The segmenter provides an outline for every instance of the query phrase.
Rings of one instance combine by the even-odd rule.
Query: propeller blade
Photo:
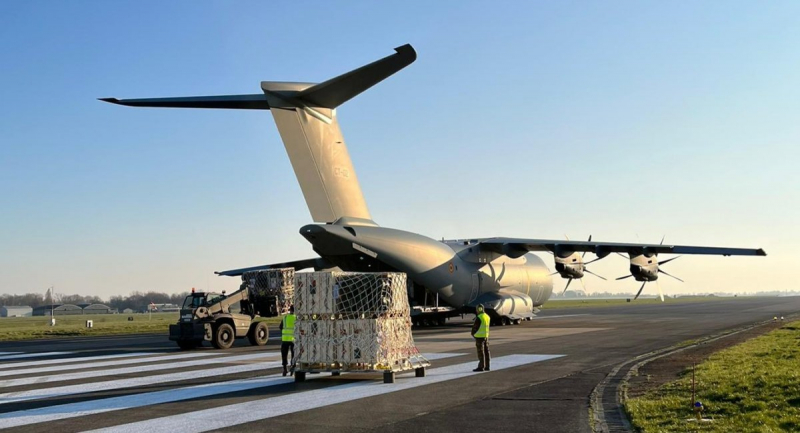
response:
[[[629,275],[617,278],[615,279],[617,280],[621,280],[632,277],[633,275],[631,274]]]
[[[564,290],[562,293],[563,296],[567,290],[569,286],[572,281],[572,278],[569,278]]]
[[[599,257],[597,258],[584,263],[584,265],[585,265],[598,261],[602,259],[602,257]]]
[[[658,262],[658,265],[662,265],[681,257],[682,256],[678,256],[662,261]]]
[[[617,254],[627,259],[630,259],[629,256],[625,255],[621,253],[617,252],[616,254]]]
[[[662,303],[664,302],[664,297],[662,289],[657,279],[656,282],[658,289],[660,298]]]
[[[664,274],[673,278],[681,282],[685,282],[685,281],[664,271],[660,269],[659,268],[658,272]]]
[[[589,235],[588,241],[586,242],[591,242],[592,236],[593,235]],[[581,257],[585,257],[586,253],[585,251],[584,251]]]
[[[665,235],[663,235],[661,240],[660,245],[663,245],[665,239]]]
[[[548,276],[552,276],[560,273],[557,271],[555,272],[554,272],[548,275]]]
[[[588,270],[589,269],[584,269],[585,272],[595,276],[603,280],[606,280],[607,282],[607,279],[593,272]]]
[[[638,299],[638,298],[642,292],[643,289],[647,282],[646,280],[642,285],[637,293],[634,298],[634,300]]]
[[[585,291],[586,291],[586,287],[584,283],[583,278],[580,278],[579,281],[580,281],[582,286],[584,290]]]

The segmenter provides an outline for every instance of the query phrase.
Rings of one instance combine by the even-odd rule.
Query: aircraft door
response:
[[[470,303],[477,299],[478,295],[480,294],[481,282],[481,277],[480,273],[472,273],[472,288],[470,297],[468,303]]]

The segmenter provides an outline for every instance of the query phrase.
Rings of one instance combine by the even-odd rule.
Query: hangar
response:
[[[32,308],[29,306],[2,306],[0,309],[0,317],[30,317],[32,314]]]

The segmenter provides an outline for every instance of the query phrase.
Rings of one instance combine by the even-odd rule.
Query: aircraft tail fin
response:
[[[302,190],[308,207],[314,221],[331,223],[339,221],[354,225],[363,224],[374,225],[369,212],[337,120],[336,108],[416,60],[416,53],[409,44],[395,49],[394,54],[319,84],[292,93],[275,90],[275,83],[262,81],[262,87],[272,111],[274,119]]]
[[[412,63],[416,58],[416,51],[408,44],[394,49],[396,53],[321,83],[261,82],[262,94],[165,98],[131,99],[102,98],[101,100],[115,104],[142,107],[207,108],[271,110],[313,220],[317,222],[374,225],[371,219],[336,117],[336,108],[359,94]]]

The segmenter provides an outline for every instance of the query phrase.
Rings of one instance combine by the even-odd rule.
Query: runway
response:
[[[258,349],[239,342],[233,350],[219,351],[208,348],[181,353],[165,336],[104,337],[36,342],[0,342],[0,428],[23,431],[71,431],[160,432],[220,431],[435,432],[489,428],[500,431],[591,432],[589,421],[589,393],[617,365],[637,355],[724,330],[800,311],[799,298],[749,298],[681,304],[637,305],[546,310],[536,319],[518,326],[491,328],[492,372],[472,373],[476,364],[469,320],[457,320],[448,326],[414,331],[416,345],[433,364],[424,378],[405,373],[393,384],[383,384],[380,375],[310,375],[308,381],[296,385],[291,378],[281,377],[277,342]],[[278,340],[273,329],[271,341]]]

